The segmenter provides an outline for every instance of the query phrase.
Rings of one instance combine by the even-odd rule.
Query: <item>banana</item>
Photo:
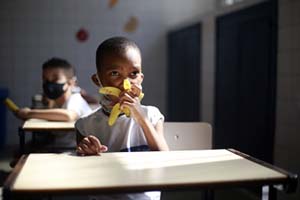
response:
[[[128,117],[130,117],[130,110],[128,107],[124,107],[122,110],[120,107],[120,103],[116,103],[118,104],[115,104],[111,111],[108,122],[108,123],[111,127],[115,122],[118,117],[122,112]],[[99,89],[99,93],[101,93],[107,95],[112,95],[118,97],[120,96],[121,90],[117,88],[113,87],[103,87]],[[125,91],[130,91],[131,89],[131,85],[129,80],[128,79],[124,79],[123,83],[123,87]],[[144,98],[144,93],[141,92],[139,96],[139,100],[142,100],[143,96]]]
[[[131,89],[131,85],[129,80],[127,79],[126,78],[123,82],[123,86],[124,90],[129,91]]]
[[[108,123],[111,127],[113,125],[121,112],[122,112],[120,108],[120,103],[117,103],[117,105],[116,103],[112,109],[111,113],[109,117]]]
[[[17,112],[19,109],[19,108],[10,98],[6,98],[4,101],[4,102],[9,109],[13,112]]]
[[[121,92],[121,90],[117,88],[113,87],[103,87],[99,89],[99,93],[107,95],[112,95],[118,97],[119,97],[119,95]]]

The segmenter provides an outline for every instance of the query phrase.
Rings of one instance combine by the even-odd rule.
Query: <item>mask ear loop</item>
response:
[[[99,93],[100,97],[100,102],[99,102],[102,107],[104,113],[108,115],[110,114],[111,110],[112,109],[109,109],[107,105],[110,105],[111,103],[111,102],[108,96],[103,94]],[[103,89],[103,86],[99,77],[97,73],[96,76],[96,77],[99,84],[99,91],[102,87]]]
[[[96,72],[96,77],[99,84],[99,88],[102,88],[103,86],[99,77],[97,73]]]

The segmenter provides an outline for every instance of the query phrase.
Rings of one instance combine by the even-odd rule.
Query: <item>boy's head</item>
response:
[[[51,58],[43,64],[42,68],[43,88],[45,94],[48,98],[53,99],[57,99],[60,97],[72,87],[75,83],[76,79],[75,75],[75,71],[72,65],[67,61],[63,59],[59,58]]]
[[[117,87],[122,89],[124,79],[128,79],[133,84],[137,86],[141,86],[144,76],[142,73],[142,64],[141,53],[137,45],[132,41],[126,38],[122,37],[114,37],[108,39],[101,43],[97,49],[96,58],[97,74],[92,75],[92,79],[97,86],[108,86]]]

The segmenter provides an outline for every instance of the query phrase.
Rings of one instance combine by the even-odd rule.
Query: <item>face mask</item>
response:
[[[65,91],[63,89],[63,85],[64,87],[65,83],[59,84],[61,83],[55,83],[47,81],[44,83],[43,84],[43,90],[46,96],[50,99],[54,100],[58,98],[63,95]]]
[[[113,103],[109,97],[109,96],[99,93],[99,103],[102,107],[105,112],[110,113],[112,109],[112,103]],[[99,85],[99,87],[98,92],[99,90],[99,89],[103,87],[102,83],[101,83],[100,79],[96,73],[96,75]]]

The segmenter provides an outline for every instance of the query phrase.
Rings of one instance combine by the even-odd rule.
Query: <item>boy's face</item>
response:
[[[123,83],[124,79],[129,79],[130,83],[140,88],[144,77],[142,73],[141,66],[141,57],[139,52],[135,49],[129,47],[125,52],[125,53],[120,55],[111,53],[112,54],[106,54],[102,60],[101,65],[101,69],[97,73],[100,79],[103,86],[109,86],[116,87],[123,90]],[[93,74],[92,79],[96,85],[100,86],[97,80]]]
[[[66,75],[65,74],[64,70],[59,68],[55,68],[53,69],[47,69],[43,70],[42,77],[43,75],[42,79],[43,77],[43,82],[47,82],[48,80],[48,82],[57,83],[66,83],[67,81],[68,80]]]

